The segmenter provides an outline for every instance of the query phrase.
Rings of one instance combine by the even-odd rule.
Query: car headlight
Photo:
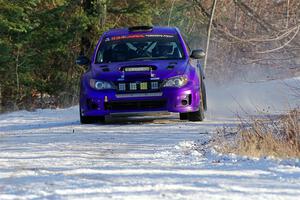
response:
[[[92,87],[94,89],[99,90],[112,89],[114,88],[112,84],[109,82],[100,80],[90,79],[90,87]]]
[[[182,75],[184,76],[178,76],[167,79],[163,84],[163,87],[178,87],[178,88],[183,86],[187,84],[188,80],[186,76]]]

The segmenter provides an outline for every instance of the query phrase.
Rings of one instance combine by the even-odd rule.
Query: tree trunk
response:
[[[104,27],[106,23],[107,13],[107,0],[100,0],[101,13],[100,14],[101,18],[100,16],[100,23],[99,23],[101,28],[102,28]]]
[[[216,7],[217,1],[218,0],[214,0],[210,16],[210,21],[208,25],[207,36],[206,51],[205,51],[206,53],[204,61],[204,67],[203,65],[204,72],[207,66],[207,62],[209,50],[210,39],[211,35],[211,30],[213,22],[214,15]]]
[[[19,72],[19,64],[20,66],[19,61],[20,51],[20,47],[17,47],[17,53],[15,61],[16,62],[15,67],[16,83],[17,91],[18,95],[17,93],[18,99],[19,99],[21,95],[20,92],[20,87]]]
[[[88,28],[85,32],[81,38],[81,49],[80,54],[83,55],[87,54],[89,49],[91,45],[91,43],[88,35],[90,34],[91,27],[88,27]],[[83,0],[82,7],[84,11],[88,15],[93,14],[91,13],[92,11],[92,2],[95,0]]]

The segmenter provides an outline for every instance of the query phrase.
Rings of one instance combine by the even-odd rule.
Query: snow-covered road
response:
[[[22,111],[8,114],[0,115],[0,199],[136,199],[253,199],[258,200],[277,199],[298,200],[300,196],[300,165],[298,161],[274,161],[267,159],[254,160],[238,157],[217,155],[203,145],[208,140],[217,127],[228,126],[234,126],[238,123],[232,118],[223,119],[210,117],[202,123],[180,122],[176,115],[153,117],[119,118],[111,119],[108,124],[80,125],[78,118],[78,107],[68,109],[54,110],[39,110],[35,112]]]

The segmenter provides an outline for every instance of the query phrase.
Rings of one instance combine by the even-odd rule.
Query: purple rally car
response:
[[[129,28],[115,29],[110,30],[102,35],[96,47],[91,60],[84,56],[80,56],[76,61],[77,64],[90,66],[87,72],[83,74],[81,79],[80,100],[80,117],[81,123],[92,123],[96,121],[105,121],[105,116],[113,114],[124,114],[163,111],[179,113],[182,120],[201,121],[204,119],[204,112],[207,108],[205,86],[203,81],[204,75],[199,60],[205,56],[204,51],[200,49],[191,51],[184,40],[177,28],[165,27],[138,26]]]

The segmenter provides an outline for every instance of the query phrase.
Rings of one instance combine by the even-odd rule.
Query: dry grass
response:
[[[234,153],[240,155],[244,155],[254,157],[259,157],[270,156],[282,158],[300,158],[300,110],[293,110],[287,114],[276,119],[252,119],[248,121],[243,120],[241,124],[238,129],[234,132],[227,129],[217,130],[217,136],[215,142],[217,150],[224,153]]]

